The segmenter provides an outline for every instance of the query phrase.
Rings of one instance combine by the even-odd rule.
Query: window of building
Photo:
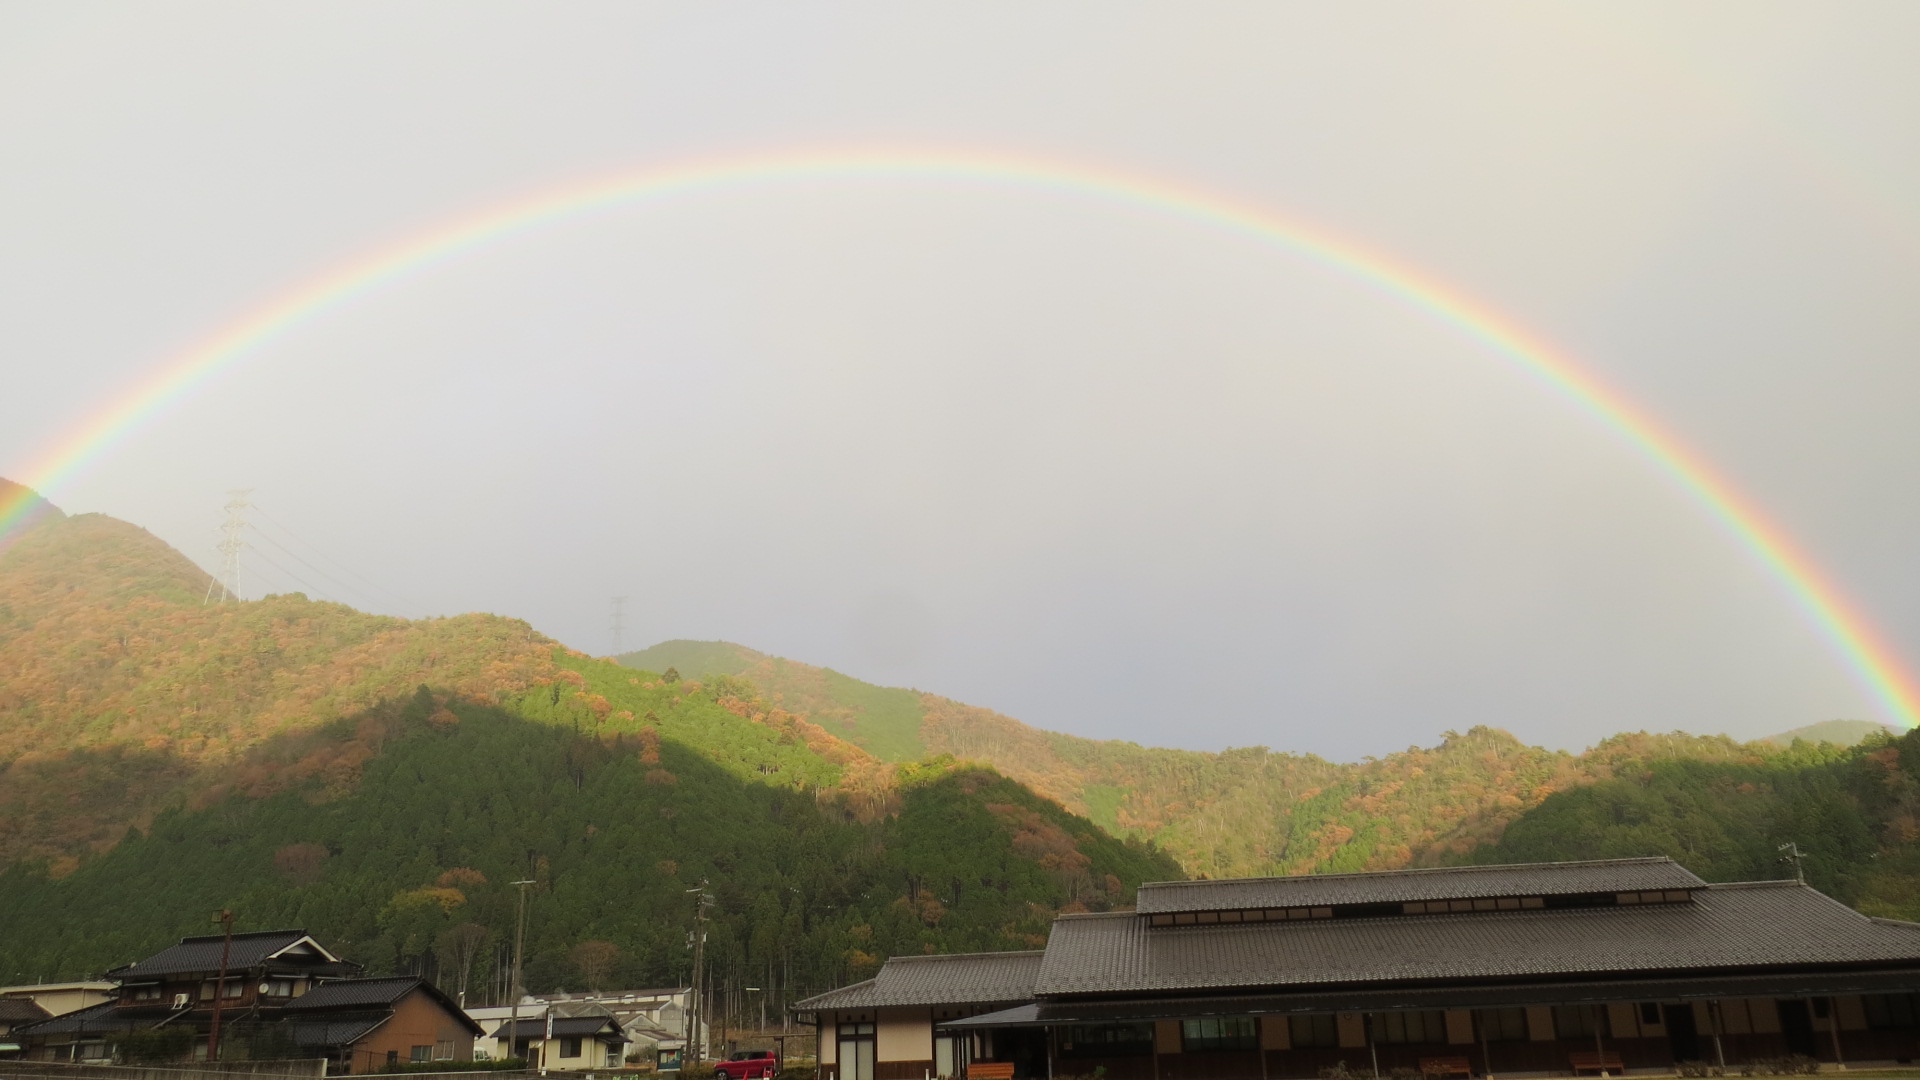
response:
[[[1131,1056],[1144,1056],[1152,1053],[1154,1044],[1154,1031],[1151,1025],[1141,1024],[1120,1025],[1070,1025],[1060,1029],[1060,1052],[1063,1057],[1089,1058]]]
[[[577,1058],[581,1056],[582,1042],[581,1037],[563,1037],[560,1041],[560,1057],[565,1058]]]
[[[1484,1010],[1479,1013],[1483,1034],[1488,1041],[1526,1041],[1529,1037],[1525,1008],[1507,1008],[1503,1009]]]
[[[261,992],[263,996],[274,997],[291,997],[293,992],[293,980],[289,978],[276,978],[263,981],[261,985]]]
[[[1337,1017],[1332,1014],[1314,1014],[1310,1015],[1296,1015],[1289,1018],[1290,1042],[1294,1047],[1330,1047],[1339,1045]]]
[[[1811,998],[1812,1013],[1815,1018],[1824,1020],[1829,1017],[1830,999],[1823,997]]]
[[[454,1060],[454,1044],[451,1040],[436,1042],[434,1050],[434,1061],[440,1061]]]
[[[1901,1029],[1913,1027],[1917,1021],[1914,995],[1900,994],[1896,995],[1867,995],[1862,998],[1868,1027],[1875,1029]]]
[[[397,1064],[399,1059],[399,1052],[396,1050],[388,1050],[386,1053],[386,1062],[389,1064]]]
[[[875,1080],[874,1070],[875,1052],[874,1031],[876,1026],[871,1022],[851,1022],[838,1024],[838,1077],[842,1080]]]
[[[1384,1043],[1445,1043],[1447,1039],[1444,1011],[1408,1011],[1372,1014],[1370,1020],[1374,1041]]]
[[[1187,1052],[1232,1051],[1247,1051],[1259,1049],[1256,1021],[1248,1017],[1231,1018],[1211,1018],[1182,1021],[1182,1033],[1183,1049]]]
[[[970,1041],[966,1035],[939,1034],[935,1039],[935,1075],[944,1078],[962,1077],[970,1060]]]
[[[1638,1005],[1640,1023],[1644,1025],[1660,1026],[1663,1022],[1660,1004],[1653,1002],[1643,1002]]]
[[[1555,1036],[1562,1039],[1575,1038],[1593,1038],[1598,1027],[1605,1022],[1600,1019],[1601,1010],[1592,1006],[1557,1006],[1552,1009]]]
[[[412,1045],[410,1051],[410,1062],[425,1063],[431,1060],[432,1045]]]

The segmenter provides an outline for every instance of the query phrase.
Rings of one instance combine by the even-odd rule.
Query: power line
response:
[[[326,599],[326,591],[312,585],[292,572],[274,562],[257,548],[252,548],[261,560],[290,579],[311,594]]]
[[[340,580],[288,548],[274,540],[272,536],[254,526],[249,525],[253,533],[279,551],[349,593],[367,599],[374,599],[363,590]]]
[[[335,559],[265,511],[255,505],[254,509],[258,516],[282,532],[295,542],[321,560],[327,562],[342,573],[359,581],[374,592],[401,604],[408,609],[417,609],[418,605],[371,580],[340,561]],[[363,595],[372,595],[360,589]]]

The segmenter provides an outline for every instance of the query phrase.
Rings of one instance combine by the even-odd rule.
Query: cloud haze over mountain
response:
[[[1049,730],[1200,748],[1259,743],[1353,759],[1484,722],[1560,747],[1631,727],[1761,735],[1834,719],[1896,721],[1777,578],[1658,463],[1568,395],[1425,307],[1298,249],[1167,208],[1081,188],[941,172],[775,178],[764,171],[523,229],[425,265],[264,340],[46,495],[69,513],[99,511],[142,524],[210,567],[226,490],[251,487],[263,538],[243,559],[245,594],[300,590],[399,615],[495,610],[593,653],[610,651],[608,597],[627,595],[625,645],[716,638],[989,706]],[[20,3],[0,15],[0,402],[0,475],[31,483],[46,454],[147,373],[316,277],[440,225],[596,179],[736,155],[816,156],[825,148],[1013,155],[1212,193],[1383,252],[1551,342],[1699,453],[1796,541],[1908,666],[1920,666],[1919,321],[1909,285],[1920,271],[1920,11],[1907,4],[1330,7],[1047,6],[729,8],[432,4],[381,7]]]

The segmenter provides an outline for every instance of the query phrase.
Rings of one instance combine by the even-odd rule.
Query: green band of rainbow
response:
[[[1696,498],[1768,568],[1892,718],[1909,727],[1920,726],[1920,699],[1911,680],[1869,624],[1786,535],[1702,460],[1648,416],[1579,367],[1575,360],[1487,306],[1403,263],[1320,229],[1202,191],[1109,169],[969,149],[809,148],[651,168],[568,186],[507,204],[412,236],[297,287],[166,360],[152,374],[49,447],[19,480],[49,495],[197,387],[269,342],[354,299],[488,244],[589,213],[678,195],[789,182],[857,179],[988,183],[1092,197],[1262,239],[1356,277],[1468,334],[1530,375],[1546,382],[1632,443]],[[18,526],[30,506],[24,498],[0,509],[0,540]]]

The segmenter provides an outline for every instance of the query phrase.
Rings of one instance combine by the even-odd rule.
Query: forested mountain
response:
[[[1920,730],[1896,737],[1883,732],[1854,747],[1799,742],[1781,754],[1746,753],[1716,760],[1651,757],[1617,769],[1606,779],[1554,794],[1513,822],[1498,841],[1473,852],[1465,861],[1484,863],[1667,854],[1711,881],[1786,878],[1801,872],[1814,886],[1873,915],[1920,921]]]
[[[416,621],[377,617],[295,595],[206,606],[206,575],[145,531],[107,517],[46,514],[0,555],[0,912],[0,982],[93,974],[204,928],[210,912],[229,906],[244,929],[300,924],[377,970],[437,970],[443,983],[487,995],[498,945],[511,926],[514,880],[532,880],[528,979],[533,988],[671,982],[688,977],[695,898],[703,887],[713,898],[707,955],[716,974],[796,993],[860,977],[890,953],[1032,947],[1056,911],[1127,905],[1139,881],[1179,876],[1178,866],[1144,845],[1124,843],[993,771],[940,757],[904,766],[882,761],[724,676],[698,680],[640,672],[567,651],[514,620],[479,615]]]
[[[234,908],[244,929],[302,924],[377,970],[427,971],[487,999],[519,880],[531,880],[530,982],[535,988],[684,980],[697,895],[711,893],[709,953],[717,976],[790,994],[849,981],[891,953],[1031,947],[1057,911],[1125,906],[1143,879],[1667,853],[1712,879],[1776,876],[1780,843],[1799,843],[1810,880],[1875,913],[1920,916],[1920,785],[1915,736],[1870,735],[1860,747],[1643,733],[1617,736],[1577,755],[1531,747],[1488,727],[1353,765],[1256,747],[1208,754],[1062,736],[935,695],[884,687],[722,643],[670,643],[615,663],[570,652],[515,620],[480,614],[409,622],[291,595],[209,606],[206,575],[136,526],[34,503],[34,521],[0,550],[0,912],[0,981],[93,974],[204,927],[213,909]]]
[[[782,706],[804,712],[829,731],[884,757],[899,759],[930,751],[986,762],[1117,834],[1151,840],[1197,875],[1218,876],[1363,870],[1449,863],[1472,857],[1556,793],[1614,779],[1645,776],[1655,764],[1794,769],[1805,754],[1790,747],[1795,736],[1857,743],[1875,725],[1834,721],[1747,745],[1722,736],[1622,734],[1577,755],[1530,746],[1487,726],[1445,735],[1441,742],[1349,765],[1257,747],[1212,754],[1085,739],[1036,729],[1004,715],[919,691],[872,686],[842,674],[721,642],[672,641],[619,658],[627,664],[748,678]],[[1572,844],[1557,857],[1586,857]]]

